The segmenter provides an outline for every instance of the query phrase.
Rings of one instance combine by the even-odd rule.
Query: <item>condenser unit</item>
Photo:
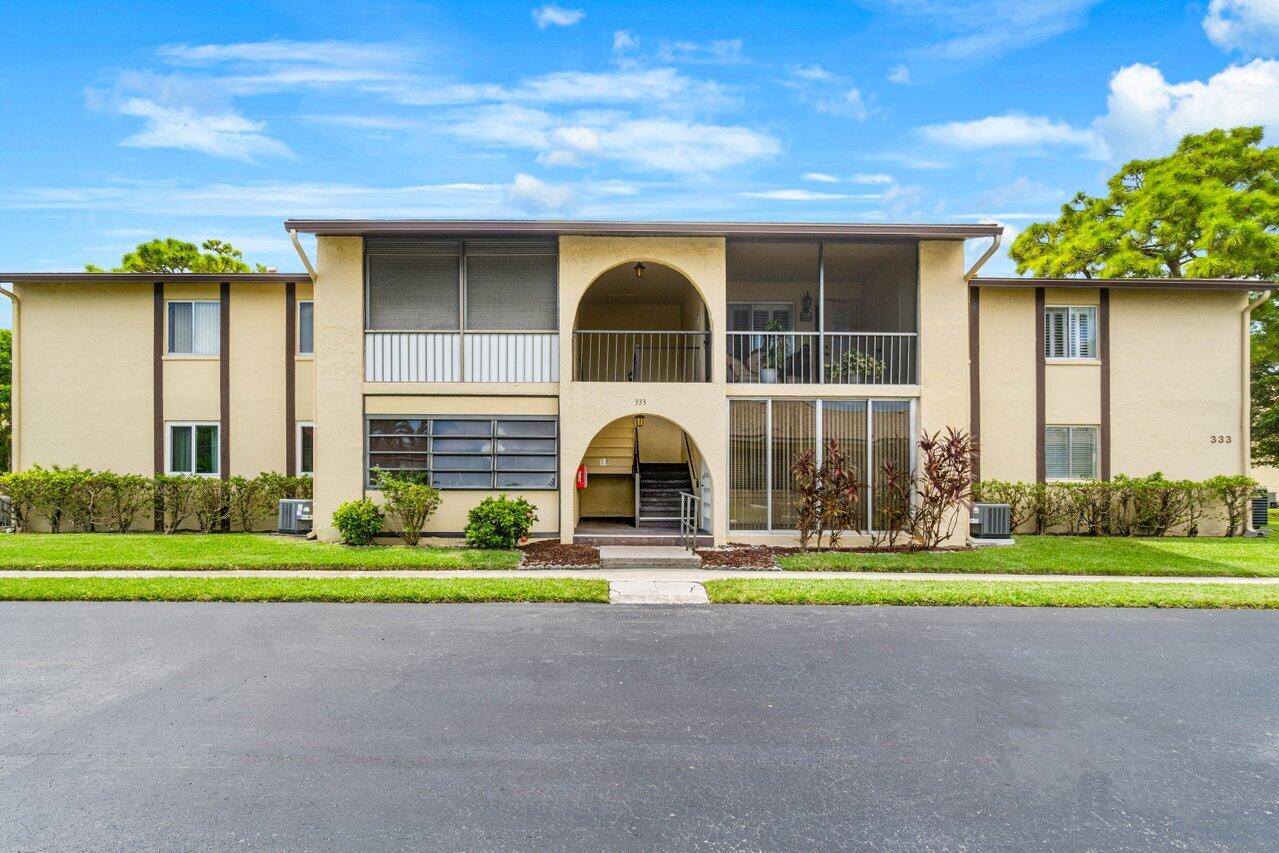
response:
[[[1268,523],[1269,500],[1268,496],[1254,497],[1251,502],[1252,522],[1252,528],[1259,530],[1267,527]]]
[[[309,499],[281,499],[279,503],[278,526],[278,532],[282,534],[304,534],[312,530],[312,510],[313,502]]]
[[[975,503],[972,508],[970,523],[970,538],[977,544],[991,544],[1003,542],[1011,542],[1011,507],[1007,504]]]

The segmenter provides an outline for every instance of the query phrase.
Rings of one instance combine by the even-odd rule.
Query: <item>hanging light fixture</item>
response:
[[[634,425],[636,429],[643,428],[645,421],[645,416],[642,414],[638,414],[634,416]]]
[[[638,262],[634,267],[634,272],[637,279],[642,279],[644,275],[646,268],[642,262]]]

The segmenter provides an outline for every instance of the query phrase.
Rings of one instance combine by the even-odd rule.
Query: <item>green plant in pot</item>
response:
[[[785,364],[787,353],[786,341],[784,337],[772,334],[763,336],[763,345],[760,351],[760,381],[764,383],[776,383],[778,379],[778,372]],[[780,321],[774,319],[767,322],[761,331],[766,332],[782,332],[786,331]]]
[[[825,366],[828,381],[834,382],[845,381],[860,375],[870,379],[877,379],[886,370],[886,365],[881,361],[868,354],[854,350],[848,350],[833,359],[826,361]]]

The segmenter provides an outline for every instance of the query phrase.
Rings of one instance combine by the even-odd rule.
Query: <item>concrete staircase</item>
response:
[[[685,463],[640,463],[640,494],[639,521],[679,521],[680,493],[692,491],[689,469]]]
[[[621,545],[600,547],[600,567],[605,570],[632,569],[695,569],[701,567],[701,559],[696,554],[676,546],[649,546]]]

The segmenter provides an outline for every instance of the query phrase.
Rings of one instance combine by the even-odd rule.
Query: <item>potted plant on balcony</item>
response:
[[[833,383],[852,381],[853,377],[862,376],[872,379],[878,379],[885,370],[886,366],[883,362],[866,353],[853,350],[848,350],[833,359],[825,362],[826,380]]]
[[[760,382],[770,384],[778,382],[778,372],[785,364],[787,350],[785,338],[778,335],[769,334],[763,336],[763,343],[760,353],[759,363],[760,367]],[[786,331],[778,320],[773,319],[767,322],[761,331],[768,333],[773,333]]]

